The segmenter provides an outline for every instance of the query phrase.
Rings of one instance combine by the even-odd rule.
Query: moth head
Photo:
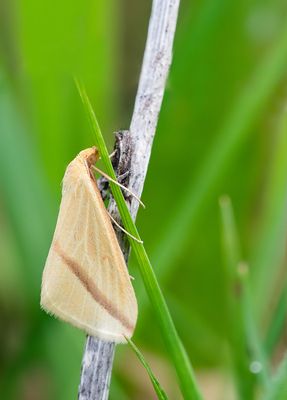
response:
[[[79,155],[84,159],[87,164],[88,168],[89,168],[97,162],[99,158],[99,153],[98,149],[94,146],[92,147],[81,151]]]

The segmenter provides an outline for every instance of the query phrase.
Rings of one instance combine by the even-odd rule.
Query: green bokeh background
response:
[[[222,253],[221,224],[218,198],[227,193],[232,199],[244,259],[250,263],[255,317],[263,340],[273,320],[277,303],[284,288],[286,269],[285,247],[286,237],[287,172],[286,86],[287,68],[287,6],[285,0],[207,0],[195,1],[183,0],[181,5],[173,59],[143,195],[146,210],[140,210],[137,224],[180,334],[207,394],[207,386],[217,387],[222,374],[229,383],[230,353],[226,344],[228,336],[224,257]],[[80,150],[95,144],[73,79],[76,75],[84,82],[108,145],[112,148],[115,130],[128,128],[141,64],[151,3],[128,0],[39,1],[33,0],[2,0],[0,7],[0,253],[0,397],[4,399],[72,399],[76,396],[85,337],[83,333],[44,314],[39,307],[41,275],[55,224],[61,191],[60,185],[66,165]],[[130,266],[139,300],[139,322],[134,338],[172,399],[179,398],[173,371],[167,360],[161,336],[144,293],[135,261],[132,256]],[[143,369],[126,345],[117,350],[111,393],[111,399],[143,399],[154,398]],[[284,348],[279,334],[275,347],[276,361]],[[282,317],[279,332],[285,327]],[[206,399],[215,399],[215,391]]]

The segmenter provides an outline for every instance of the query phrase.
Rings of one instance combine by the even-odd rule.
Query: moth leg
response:
[[[136,198],[139,203],[145,208],[145,207],[144,203],[140,200],[140,198],[129,189],[124,186],[117,181],[112,178],[106,174],[101,170],[96,167],[97,166],[92,165],[92,168],[96,171],[100,173],[103,177],[117,185],[128,192],[129,193],[135,198]]]
[[[115,225],[122,231],[127,235],[136,241],[141,244],[143,244],[143,241],[137,238],[130,233],[126,230],[112,217],[110,213],[108,213],[109,216]]]

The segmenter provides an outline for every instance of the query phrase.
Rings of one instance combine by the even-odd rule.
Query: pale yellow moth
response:
[[[91,169],[99,157],[98,150],[94,147],[81,151],[78,155],[68,166],[63,179],[62,198],[56,228],[43,273],[41,297],[41,306],[48,312],[98,338],[118,343],[126,341],[125,337],[131,338],[135,327],[137,316],[137,303],[123,255],[120,248],[107,211],[104,204]]]

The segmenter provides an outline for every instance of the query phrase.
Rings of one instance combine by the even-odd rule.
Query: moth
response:
[[[99,158],[99,153],[96,147],[92,147],[80,152],[74,160],[68,165],[63,179],[62,198],[54,235],[43,272],[41,295],[41,305],[44,310],[98,338],[118,343],[126,341],[125,337],[131,337],[135,328],[137,317],[137,302],[123,255],[118,243],[110,218],[103,201],[94,176],[91,169]]]

